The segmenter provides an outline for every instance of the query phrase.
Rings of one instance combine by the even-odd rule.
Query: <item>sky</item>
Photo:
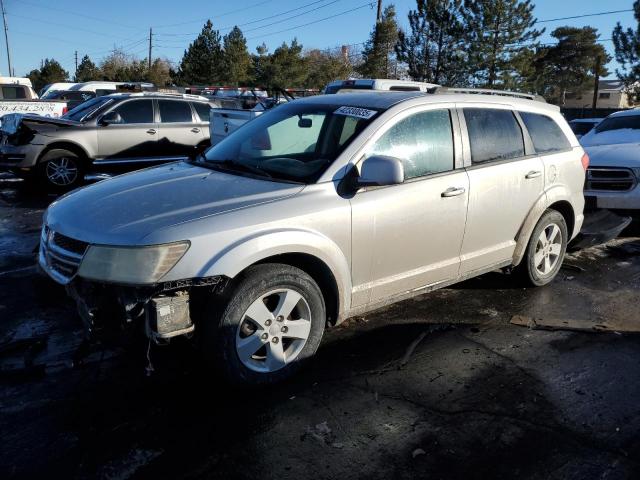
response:
[[[149,28],[153,29],[153,57],[162,57],[178,63],[188,43],[196,37],[205,21],[210,18],[223,35],[235,25],[239,25],[247,38],[250,51],[264,42],[272,51],[284,41],[289,42],[295,37],[306,48],[331,48],[353,43],[358,49],[368,38],[376,17],[375,0],[252,0],[181,2],[173,0],[102,0],[4,0],[12,65],[16,75],[21,76],[40,65],[42,58],[55,58],[73,75],[76,50],[80,59],[87,53],[96,64],[115,47],[123,48],[127,53],[145,59],[148,52]],[[551,42],[549,32],[561,25],[597,27],[607,50],[613,55],[611,32],[618,21],[625,27],[637,27],[632,11],[560,21],[544,21],[565,17],[632,8],[633,0],[534,0],[536,17],[547,30],[539,41]],[[415,7],[415,0],[383,0],[383,6],[394,3],[401,27],[408,27],[407,13]],[[0,41],[0,75],[8,74],[6,45],[3,37]],[[608,67],[613,72],[617,65],[613,61]]]

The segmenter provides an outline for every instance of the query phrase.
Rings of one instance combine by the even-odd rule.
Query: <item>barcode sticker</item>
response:
[[[347,106],[342,106],[336,110],[334,114],[347,116],[365,119],[369,119],[375,115],[378,111],[363,108]]]

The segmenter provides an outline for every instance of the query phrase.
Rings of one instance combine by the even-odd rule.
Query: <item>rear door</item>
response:
[[[157,154],[156,144],[158,126],[154,118],[153,101],[149,99],[138,98],[122,101],[110,110],[119,113],[122,119],[121,123],[97,126],[98,150],[98,158],[95,164],[141,162],[153,159]]]
[[[211,105],[210,103],[200,102],[193,102],[192,105],[195,111],[196,127],[200,129],[201,137],[204,142],[208,141],[210,136],[209,128],[209,124]]]
[[[195,121],[190,103],[188,101],[180,99],[157,99],[159,118],[158,146],[161,157],[168,160],[172,159],[189,157],[203,140],[202,127]]]
[[[492,266],[510,261],[516,245],[516,236],[528,214],[543,193],[544,187],[544,163],[534,152],[529,138],[522,126],[520,118],[509,106],[491,105],[464,106],[460,111],[461,122],[468,135],[463,135],[466,147],[465,162],[470,184],[469,197],[469,208],[464,239],[461,252],[461,274],[471,273]]]

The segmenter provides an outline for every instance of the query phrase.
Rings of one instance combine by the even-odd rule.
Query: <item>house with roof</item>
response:
[[[631,108],[640,104],[634,103],[632,97],[628,92],[628,90],[620,80],[599,80],[597,103],[596,108],[603,109],[618,109]],[[581,92],[567,92],[563,107],[568,108],[593,108],[593,89]]]

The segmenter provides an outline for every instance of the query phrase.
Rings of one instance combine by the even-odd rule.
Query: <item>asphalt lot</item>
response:
[[[509,275],[494,273],[351,320],[327,333],[315,361],[293,381],[265,391],[235,391],[199,367],[194,351],[185,341],[150,350],[154,372],[147,376],[145,344],[97,346],[81,365],[72,366],[72,355],[82,339],[81,323],[63,290],[35,273],[33,250],[37,242],[43,208],[56,197],[38,197],[8,175],[0,175],[0,345],[16,345],[19,339],[42,338],[42,351],[34,352],[31,370],[9,371],[24,366],[24,350],[0,352],[0,478],[94,478],[333,479],[422,478],[615,479],[640,478],[640,335],[533,330],[508,323],[513,315],[597,322],[610,321],[640,323],[640,238],[630,236],[571,256],[553,285],[537,289],[519,289]]]

